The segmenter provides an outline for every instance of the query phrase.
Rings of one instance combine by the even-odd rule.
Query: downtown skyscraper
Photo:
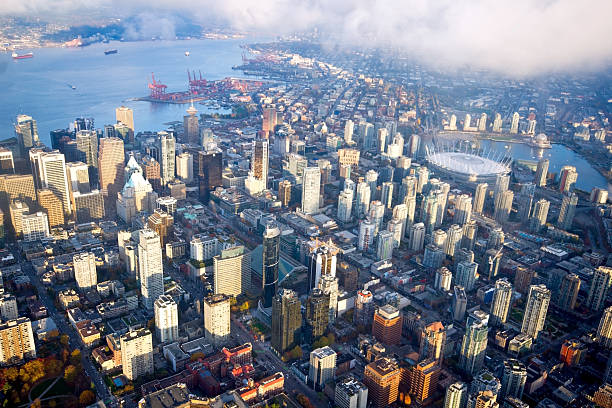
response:
[[[148,309],[153,309],[155,300],[164,293],[162,253],[161,247],[160,238],[154,231],[147,229],[139,230],[138,239],[138,266],[140,285],[140,290],[144,306]]]
[[[267,224],[263,234],[262,285],[263,283],[263,304],[265,308],[271,307],[273,298],[277,292],[279,274],[280,244],[280,230],[277,226]]]

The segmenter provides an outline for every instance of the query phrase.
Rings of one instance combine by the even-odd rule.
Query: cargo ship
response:
[[[20,54],[13,52],[12,54],[12,58],[15,59],[24,59],[31,58],[33,57],[33,53]]]
[[[108,49],[104,51],[104,53],[105,55],[116,54],[118,53],[118,50],[116,49]]]

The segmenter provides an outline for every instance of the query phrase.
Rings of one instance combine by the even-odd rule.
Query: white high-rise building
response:
[[[492,127],[493,132],[498,133],[500,133],[502,129],[502,124],[503,122],[500,113],[496,113],[495,116],[493,124],[493,129]]]
[[[391,259],[392,257],[394,245],[394,237],[392,233],[388,231],[382,230],[377,234],[377,259],[382,260]]]
[[[140,282],[140,288],[143,304],[148,310],[153,309],[155,299],[164,294],[163,269],[161,244],[159,235],[150,229],[139,230],[138,239],[138,267]]]
[[[423,248],[425,236],[425,225],[422,223],[416,223],[411,227],[410,234],[410,249],[413,251],[421,251]]]
[[[530,286],[521,329],[521,332],[530,336],[535,340],[538,337],[539,333],[544,327],[547,312],[551,297],[551,292],[545,285],[541,284],[542,285],[532,285]]]
[[[178,306],[171,296],[167,295],[163,295],[155,300],[154,304],[155,324],[157,337],[161,343],[167,343],[175,341],[178,339]]]
[[[518,112],[515,112],[512,117],[512,119],[510,131],[511,134],[516,134],[518,133],[519,123],[520,116]]]
[[[334,405],[339,408],[367,408],[368,392],[368,388],[363,383],[358,381],[354,377],[350,376],[344,378],[336,383],[334,399]]]
[[[531,119],[528,121],[528,125],[527,134],[530,135],[535,135],[536,131],[536,121],[535,119]]]
[[[398,248],[400,246],[402,238],[402,221],[398,219],[394,218],[393,218],[388,222],[387,226],[387,230],[393,235],[394,243],[394,248]]]
[[[369,184],[363,181],[362,181],[357,184],[356,191],[356,214],[358,218],[362,218],[368,214],[370,204],[371,192]]]
[[[578,201],[578,196],[574,193],[566,193],[563,197],[559,214],[557,225],[560,229],[567,230],[571,229],[573,222]]]
[[[379,175],[378,172],[373,169],[371,169],[366,172],[365,180],[366,182],[370,187],[370,196],[373,201],[377,196],[377,192],[378,180]]]
[[[320,191],[321,177],[321,172],[319,167],[306,167],[303,172],[302,199],[301,208],[303,213],[308,214],[315,214],[319,212]]]
[[[345,124],[344,131],[344,140],[346,144],[351,144],[353,143],[354,123],[352,120],[348,119]]]
[[[472,198],[466,194],[462,194],[455,198],[455,212],[453,220],[454,223],[461,225],[461,226],[470,221],[471,217],[472,209]]]
[[[483,112],[480,117],[478,121],[478,131],[482,132],[486,131],[487,123],[487,114]]]
[[[597,332],[597,342],[603,347],[608,349],[612,349],[612,306],[608,306],[604,311],[599,324]]]
[[[465,116],[463,129],[464,131],[468,131],[472,128],[470,128],[471,120],[471,116],[470,114],[466,114]]]
[[[455,278],[455,284],[459,285],[464,287],[466,292],[473,290],[476,279],[478,264],[474,262],[463,261],[458,264],[456,273]]]
[[[95,289],[97,282],[97,276],[95,256],[92,252],[82,252],[73,256],[74,274],[78,289],[84,292]]]
[[[175,164],[176,160],[175,145],[175,139],[173,135],[164,131],[158,132],[159,155],[160,171],[162,184],[165,185],[175,179]]]
[[[444,291],[449,292],[451,288],[452,278],[452,274],[449,269],[445,267],[441,267],[436,270],[435,279],[435,283],[434,285],[435,289]]]
[[[491,304],[489,323],[492,327],[496,327],[503,326],[506,322],[510,308],[513,290],[511,283],[506,279],[500,279],[495,282],[495,286],[492,303]]]
[[[453,257],[455,254],[461,247],[462,240],[463,236],[463,229],[460,225],[454,224],[450,226],[447,232],[447,236],[445,244],[445,252],[449,257]]]
[[[484,363],[488,337],[488,328],[486,324],[479,320],[473,320],[466,328],[460,351],[459,362],[459,367],[466,373],[473,375],[479,371],[480,371]]]
[[[41,240],[49,237],[49,223],[47,214],[43,212],[36,212],[28,215],[24,214],[21,217],[21,225],[24,241],[29,242]]]
[[[442,248],[440,249],[445,249],[448,236],[446,232],[442,230],[438,229],[439,230],[435,230],[431,236],[431,243],[437,247]]]
[[[604,266],[599,266],[593,273],[593,275],[588,295],[584,305],[594,311],[599,311],[603,309],[607,298],[609,289],[612,284],[612,268]]]
[[[457,382],[452,384],[447,388],[444,403],[444,408],[465,408],[467,402],[468,392],[469,390],[467,384],[461,382]]]
[[[521,361],[514,359],[504,360],[504,366],[501,381],[501,388],[498,397],[502,399],[509,397],[520,399],[522,398],[525,384],[527,379],[527,371],[525,366]]]
[[[488,183],[481,183],[477,185],[474,196],[473,211],[474,213],[481,214],[483,211],[485,201],[488,187]]]
[[[353,190],[348,190],[344,189],[340,194],[338,198],[337,216],[340,221],[345,223],[350,222],[352,213],[353,194]]]
[[[507,222],[511,211],[514,197],[514,193],[510,190],[507,190],[500,193],[497,197],[495,202],[494,215],[495,220],[501,223]]]
[[[530,231],[535,233],[539,233],[546,224],[550,203],[550,202],[544,199],[539,199],[535,204],[529,221],[529,225]]]
[[[184,183],[189,183],[193,181],[193,157],[189,152],[184,152],[176,156],[176,171],[177,177],[181,179]]]
[[[361,220],[360,225],[358,241],[358,248],[361,252],[371,250],[374,241],[376,225],[368,218]]]
[[[68,175],[70,188],[73,193],[87,193],[91,191],[88,167],[86,163],[80,162],[70,162],[66,164],[67,173]]]
[[[219,248],[220,245],[217,237],[203,236],[194,236],[190,242],[190,258],[202,262],[211,259],[220,253]]]
[[[451,114],[449,122],[449,130],[457,130],[457,118],[455,114]]]
[[[385,207],[383,203],[377,200],[370,202],[370,210],[369,217],[375,225],[375,235],[383,228],[383,223],[385,212]]]
[[[323,389],[325,383],[334,378],[336,369],[336,352],[328,346],[326,346],[321,348],[313,350],[310,354],[310,366],[308,378],[309,383],[311,383],[315,389],[319,390]]]
[[[424,166],[420,166],[422,167],[419,167],[416,173],[417,183],[417,193],[422,193],[423,189],[423,188],[429,181],[429,174],[430,176],[429,170]]]
[[[151,332],[147,329],[140,329],[135,331],[131,331],[121,336],[120,341],[123,374],[130,380],[134,380],[143,375],[148,375],[153,374],[154,370],[152,338]]]
[[[229,339],[231,334],[230,315],[230,299],[227,295],[217,294],[215,295],[211,295],[204,299],[204,318],[205,338],[217,347],[225,345]]]
[[[405,236],[408,219],[408,208],[407,204],[397,204],[393,209],[392,216],[393,214],[393,219],[398,219],[401,223],[401,237]],[[410,225],[412,225],[413,219],[412,221]]]
[[[37,149],[33,149],[29,152],[35,184],[37,189],[45,188],[50,190],[59,198],[63,205],[65,214],[71,214],[71,210],[68,178],[66,170],[65,159],[65,155],[56,150],[47,152]]]
[[[390,208],[392,207],[393,197],[393,188],[394,186],[392,182],[384,182],[382,183],[381,192],[381,201],[386,208]]]
[[[230,296],[238,296],[246,293],[251,287],[251,257],[250,252],[246,251],[244,246],[235,246],[235,247],[223,250],[220,255],[213,257],[213,272],[214,282],[213,289],[215,294],[224,294]]]

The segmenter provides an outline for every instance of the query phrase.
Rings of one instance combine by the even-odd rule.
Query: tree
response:
[[[85,390],[80,394],[79,399],[79,403],[83,406],[87,406],[93,404],[95,401],[95,394],[90,390]]]
[[[291,359],[298,359],[302,358],[303,352],[303,351],[299,345],[297,345],[291,350],[290,355]]]
[[[77,368],[73,365],[69,365],[65,368],[64,373],[64,379],[68,384],[72,385],[74,384],[78,374],[78,372]]]
[[[201,352],[196,352],[191,356],[190,361],[196,361],[200,359],[204,359],[205,358],[205,354]]]
[[[63,366],[62,362],[54,358],[49,358],[44,362],[46,376],[47,375],[55,377],[60,376]]]
[[[70,355],[70,363],[75,366],[80,365],[81,363],[81,353],[79,349],[74,349]]]
[[[62,334],[60,338],[60,343],[64,346],[68,346],[69,342],[69,336],[65,334]]]

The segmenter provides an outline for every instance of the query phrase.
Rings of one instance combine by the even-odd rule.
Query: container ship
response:
[[[13,52],[12,54],[12,58],[15,59],[24,59],[31,58],[33,57],[33,53],[20,54]]]

